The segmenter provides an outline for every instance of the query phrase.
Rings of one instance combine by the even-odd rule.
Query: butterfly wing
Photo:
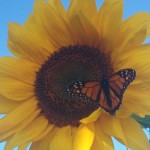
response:
[[[70,94],[73,96],[78,96],[78,97],[91,100],[96,101],[97,95],[99,91],[100,87],[100,83],[96,81],[91,81],[87,82],[75,82],[74,84],[70,85],[68,89],[67,90],[69,93]]]
[[[122,102],[123,94],[127,88],[130,83],[135,79],[136,75],[136,74],[135,70],[131,69],[123,69],[112,75],[108,80],[108,84],[105,85],[105,87],[103,87],[103,91],[101,93],[100,97],[100,101],[99,103],[101,107],[111,114],[114,114],[116,111],[120,106]],[[110,96],[107,96],[108,95]]]
[[[69,94],[77,96],[81,98],[88,99],[100,105],[103,109],[113,115],[120,106],[122,102],[122,100],[123,94],[130,83],[134,80],[136,76],[136,72],[132,69],[124,69],[117,72],[111,76],[107,79],[102,79],[102,81],[101,82],[97,81],[81,82],[76,82],[68,87],[67,90]]]
[[[91,81],[93,82],[87,82],[84,84],[84,88],[83,86],[81,93],[82,91],[82,95],[83,94],[87,97],[95,101],[96,101],[98,93],[100,89],[100,83],[95,81]]]
[[[109,78],[109,86],[110,88],[119,99],[122,99],[123,95],[123,94],[127,88],[130,83],[135,79],[136,75],[136,74],[135,70],[131,69],[123,69],[119,71],[113,75]]]

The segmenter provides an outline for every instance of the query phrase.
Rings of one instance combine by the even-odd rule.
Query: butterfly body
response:
[[[123,69],[106,78],[105,76],[101,77],[102,79],[99,81],[78,81],[70,85],[67,89],[68,93],[72,96],[76,96],[84,100],[87,100],[96,104],[103,108],[104,110],[108,112],[112,115],[115,114],[116,110],[118,110],[122,102],[123,95],[128,86],[135,78],[136,74],[135,70],[131,69]]]
[[[106,97],[106,100],[109,107],[112,107],[112,104],[109,90],[109,84],[108,79],[104,78],[101,80],[101,87],[103,90]],[[101,98],[99,97],[98,97],[97,101]],[[100,93],[101,93],[101,92],[100,91]],[[99,95],[100,95],[100,94],[99,93]]]

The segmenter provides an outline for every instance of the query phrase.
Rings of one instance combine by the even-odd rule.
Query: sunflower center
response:
[[[36,73],[35,90],[35,94],[39,102],[39,106],[43,115],[46,116],[49,122],[50,123],[60,127],[68,125],[76,126],[79,125],[79,121],[83,118],[87,117],[89,115],[98,108],[98,106],[77,96],[71,96],[67,91],[67,87],[79,81],[84,81],[97,80],[99,81],[104,75],[107,76],[111,75],[113,71],[109,56],[100,52],[98,48],[91,47],[84,45],[77,45],[75,46],[70,46],[61,48],[48,58],[48,60],[41,66],[40,70]]]

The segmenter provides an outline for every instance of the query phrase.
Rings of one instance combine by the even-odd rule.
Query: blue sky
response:
[[[8,26],[8,22],[16,22],[22,24],[24,23],[30,13],[32,13],[33,3],[34,5],[34,0],[23,0],[25,1],[17,0],[0,0],[0,40],[0,56],[6,56],[11,55],[7,47],[7,36]],[[150,0],[134,0],[136,1],[130,0],[124,0],[124,19],[140,11],[143,11],[150,12]],[[126,148],[120,144],[116,142],[115,143],[115,150],[126,150]],[[68,6],[69,0],[62,0],[66,8]],[[97,5],[99,6],[101,5],[103,1],[101,0],[97,0]],[[4,144],[3,142],[1,145],[0,143],[0,150],[3,150]],[[149,37],[146,41],[146,42],[150,42],[150,38]]]

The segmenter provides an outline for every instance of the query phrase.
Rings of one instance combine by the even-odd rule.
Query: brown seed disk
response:
[[[41,66],[40,70],[36,73],[35,90],[35,95],[39,102],[39,106],[43,115],[46,116],[49,122],[50,123],[60,127],[70,125],[74,126],[78,126],[81,119],[86,117],[92,113],[92,112],[98,108],[98,106],[90,101],[80,98],[76,96],[70,96],[67,91],[67,87],[77,81],[81,81],[100,80],[103,75],[107,76],[111,75],[113,71],[110,59],[108,55],[101,53],[99,49],[91,47],[84,45],[77,45],[75,46],[70,46],[61,48],[48,58],[48,60]]]

